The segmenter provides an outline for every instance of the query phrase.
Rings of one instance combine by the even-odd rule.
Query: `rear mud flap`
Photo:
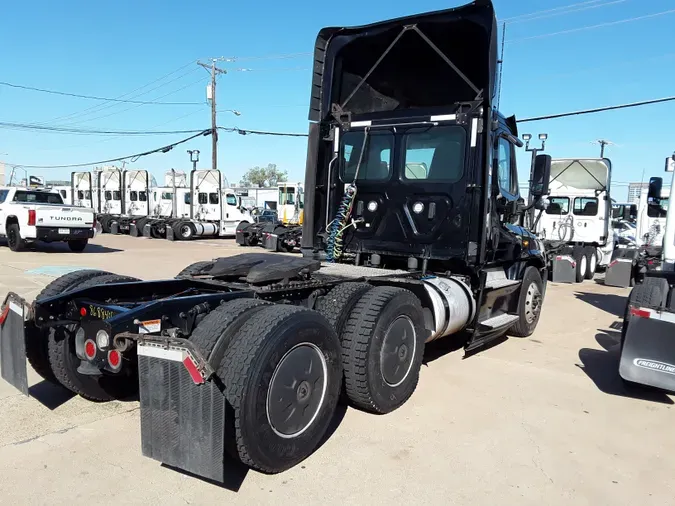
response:
[[[117,221],[110,223],[110,233],[113,235],[118,235],[120,232],[120,227],[118,222]]]
[[[564,255],[560,255],[552,259],[552,282],[559,283],[574,283],[576,280],[576,263],[571,256]]]
[[[263,248],[269,250],[274,251],[278,251],[278,240],[279,240],[277,235],[273,234],[266,233],[264,235]]]
[[[665,390],[675,392],[675,324],[670,322],[652,318],[642,318],[633,316],[630,320],[622,349],[619,370],[620,375],[624,380]]]
[[[0,376],[28,397],[28,389],[25,340],[25,308],[23,299],[13,293],[8,293],[2,308],[0,328]]]
[[[147,238],[152,238],[152,225],[150,224],[145,224],[143,228],[142,235]]]
[[[197,384],[184,360],[189,360],[187,350],[173,347],[138,343],[142,455],[163,463],[218,482],[224,482],[225,397],[213,380]]]
[[[131,237],[139,237],[139,235],[140,235],[137,227],[135,223],[133,223],[130,225],[129,234]]]
[[[633,265],[634,263],[632,259],[620,258],[611,262],[606,271],[604,284],[608,286],[619,287],[629,287],[631,283],[631,279],[633,278]]]
[[[173,229],[171,225],[169,224],[167,224],[166,231],[166,239],[170,241],[175,241],[175,237]]]

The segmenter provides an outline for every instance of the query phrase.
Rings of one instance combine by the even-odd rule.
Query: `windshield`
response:
[[[45,204],[63,204],[63,201],[60,195],[56,193],[41,192],[33,191],[26,191],[20,190],[15,193],[14,202],[38,203]]]
[[[393,173],[403,181],[416,181],[425,180],[449,183],[457,182],[462,178],[464,170],[464,156],[466,140],[466,132],[464,128],[457,126],[411,128],[395,135],[390,131],[373,131],[369,133],[363,156],[360,155],[364,144],[364,131],[356,131],[346,132],[343,136],[341,167],[341,178],[344,183],[354,182],[357,167],[362,157],[357,180],[381,181],[390,179]],[[397,159],[396,168],[393,167],[395,149],[400,155]]]

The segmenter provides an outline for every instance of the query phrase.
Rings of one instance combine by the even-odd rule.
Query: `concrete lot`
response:
[[[591,281],[576,285],[550,285],[538,330],[530,339],[510,339],[467,359],[450,339],[429,350],[418,388],[411,400],[395,413],[380,417],[349,409],[338,417],[334,434],[311,458],[284,474],[269,476],[233,468],[231,482],[224,488],[183,474],[141,456],[138,402],[91,403],[43,382],[30,370],[31,398],[24,397],[3,381],[0,385],[0,502],[7,504],[210,504],[449,504],[522,505],[526,504],[627,505],[671,504],[675,495],[675,438],[673,401],[665,394],[647,391],[629,392],[623,389],[617,373],[617,330],[628,290],[614,289]],[[10,289],[30,299],[66,267],[93,267],[147,279],[171,277],[191,262],[243,252],[232,240],[183,243],[105,236],[97,238],[86,254],[72,254],[57,244],[18,254],[0,246],[0,296]]]

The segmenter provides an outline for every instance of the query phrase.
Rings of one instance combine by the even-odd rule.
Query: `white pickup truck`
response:
[[[94,213],[93,209],[64,205],[63,200],[60,194],[47,190],[18,187],[0,187],[0,237],[6,237],[9,248],[13,251],[21,251],[28,242],[40,241],[47,242],[67,242],[72,252],[81,252],[86,248],[89,239],[95,236]]]

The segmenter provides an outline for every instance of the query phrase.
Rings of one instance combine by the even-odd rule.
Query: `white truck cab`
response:
[[[82,252],[86,247],[89,239],[94,237],[95,233],[94,223],[95,221],[93,209],[65,205],[59,192],[43,189],[16,187],[0,187],[0,236],[6,237],[9,248],[14,251],[20,251],[28,243],[37,241],[48,242],[67,242],[71,250],[75,252]]]

